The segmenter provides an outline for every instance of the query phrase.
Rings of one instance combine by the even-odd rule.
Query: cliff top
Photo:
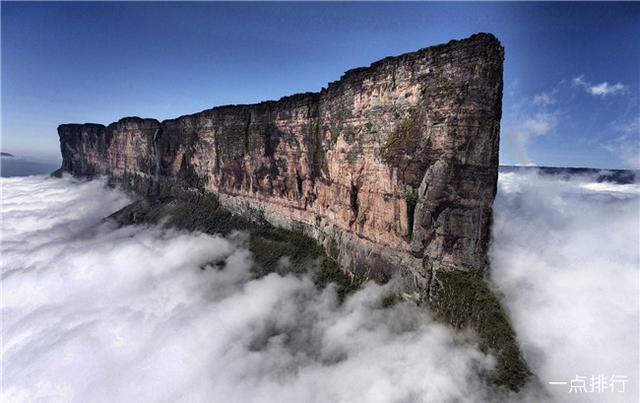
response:
[[[365,77],[388,65],[393,64],[399,61],[405,62],[417,59],[431,53],[444,52],[459,46],[466,46],[473,43],[482,42],[501,47],[499,40],[492,33],[476,33],[467,38],[456,40],[452,40],[445,44],[440,44],[427,47],[415,51],[387,57],[374,62],[368,66],[355,68],[346,71],[338,80],[328,83],[327,87],[322,89],[318,92],[305,92],[282,97],[277,100],[268,100],[252,104],[230,104],[217,106],[198,112],[164,120],[163,122],[169,122],[210,113],[223,113],[227,110],[242,108],[253,109],[271,108],[278,107],[289,108],[293,106],[301,106],[313,103],[324,93],[335,90],[346,83],[360,81]],[[159,120],[151,118],[142,118],[135,116],[123,118],[109,125],[145,121],[150,123],[161,124]],[[104,128],[108,126],[96,123],[71,123],[59,125],[59,128],[87,125],[95,126],[96,129]]]

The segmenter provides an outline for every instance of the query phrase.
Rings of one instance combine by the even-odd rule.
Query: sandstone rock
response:
[[[484,272],[486,268],[491,208],[496,190],[499,132],[501,110],[503,49],[493,35],[479,33],[471,38],[377,61],[369,67],[351,70],[320,92],[301,94],[253,105],[225,106],[162,122],[151,119],[125,118],[108,126],[67,124],[58,127],[63,158],[62,170],[79,176],[107,174],[152,197],[166,197],[176,185],[216,193],[224,206],[234,212],[261,216],[279,227],[300,229],[320,241],[343,267],[359,275],[372,278],[386,277],[401,271],[418,287],[425,287],[430,273],[424,273],[423,260],[451,268]]]

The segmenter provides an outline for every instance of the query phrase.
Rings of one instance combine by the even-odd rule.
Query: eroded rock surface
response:
[[[259,215],[276,226],[301,230],[321,242],[329,254],[351,273],[369,278],[384,278],[400,271],[424,298],[434,266],[483,272],[487,266],[487,251],[492,203],[496,192],[499,132],[501,112],[503,50],[495,36],[480,33],[467,39],[377,61],[369,67],[351,70],[318,93],[306,93],[253,105],[224,106],[162,122],[153,119],[125,118],[108,126],[93,124],[65,124],[58,127],[63,158],[62,170],[81,176],[105,174],[118,179],[139,192],[152,197],[167,197],[177,186],[217,194],[223,206],[242,215]]]

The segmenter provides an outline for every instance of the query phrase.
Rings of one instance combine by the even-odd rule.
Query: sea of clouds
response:
[[[332,288],[318,292],[309,279],[273,274],[257,279],[250,274],[251,258],[241,233],[225,238],[145,226],[119,227],[102,219],[130,202],[129,196],[102,183],[34,176],[2,179],[2,401],[143,402],[483,402],[497,399],[484,389],[479,373],[494,366],[494,359],[480,352],[471,334],[457,334],[433,320],[427,312],[404,302],[386,310],[380,306],[387,288],[370,283],[340,305]],[[551,398],[560,401],[638,401],[638,245],[639,193],[637,185],[598,184],[586,176],[568,181],[533,174],[509,173],[500,176],[491,256],[495,286],[503,294],[527,359]],[[547,385],[548,381],[568,381],[576,375],[627,375],[626,393],[568,394],[568,387]],[[529,392],[505,398],[514,401],[541,401],[540,396]],[[211,263],[225,259],[224,269]]]
[[[640,323],[640,184],[597,183],[594,175],[579,175],[566,180],[532,171],[527,173],[500,173],[499,189],[494,208],[493,240],[491,253],[492,277],[502,293],[528,362],[542,382],[569,382],[577,376],[586,376],[587,393],[569,394],[570,385],[547,386],[559,402],[638,402]],[[624,393],[609,391],[591,392],[591,376],[597,381],[600,377],[626,379]],[[616,383],[614,388],[620,391],[622,384]]]

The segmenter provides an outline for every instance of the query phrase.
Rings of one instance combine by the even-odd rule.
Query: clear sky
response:
[[[251,103],[306,91],[317,91],[348,69],[367,65],[378,59],[461,38],[481,31],[494,33],[506,48],[505,83],[500,159],[502,164],[525,164],[619,168],[638,168],[640,127],[640,3],[221,3],[63,3],[1,2],[2,80],[2,150],[22,157],[60,158],[56,125],[68,122],[94,122],[106,124],[129,115],[166,119],[223,104]]]

